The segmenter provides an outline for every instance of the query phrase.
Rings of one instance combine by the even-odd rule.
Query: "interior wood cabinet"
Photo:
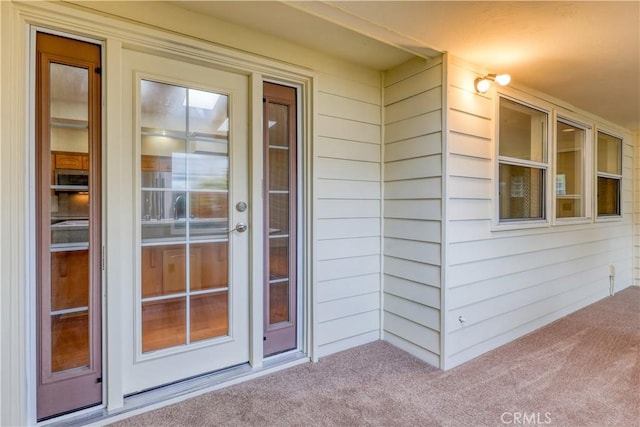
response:
[[[163,156],[145,155],[141,155],[141,170],[145,172],[171,172],[172,168],[171,161],[171,157]]]
[[[184,292],[186,291],[186,245],[161,245],[159,246],[143,246],[142,251],[142,297],[146,298]],[[223,287],[227,286],[228,278],[227,243],[222,241],[214,243],[196,243],[190,245],[190,263],[189,267],[190,287],[191,291]]]
[[[56,152],[54,154],[55,164],[55,169],[64,169],[85,170],[89,170],[89,159],[88,154],[78,153],[66,153]]]

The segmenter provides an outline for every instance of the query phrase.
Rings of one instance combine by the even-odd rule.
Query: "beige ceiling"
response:
[[[509,1],[475,2],[449,1],[301,1],[297,2],[259,1],[184,1],[174,2],[182,7],[271,34],[381,70],[397,65],[413,55],[428,56],[445,51],[492,72],[510,73],[515,84],[523,85],[545,93],[600,116],[635,132],[640,132],[640,1],[631,1],[580,2],[558,1],[513,2]]]

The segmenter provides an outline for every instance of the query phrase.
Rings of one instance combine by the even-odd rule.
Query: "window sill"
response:
[[[524,220],[520,221],[505,221],[493,224],[492,231],[497,231],[519,230],[541,228],[547,228],[551,225],[548,220]]]
[[[595,222],[598,223],[614,222],[618,222],[623,220],[623,216],[621,215],[613,215],[609,216],[600,216],[596,217]]]
[[[586,224],[590,224],[593,222],[591,217],[570,217],[572,218],[566,217],[568,218],[556,218],[552,226],[578,225]]]

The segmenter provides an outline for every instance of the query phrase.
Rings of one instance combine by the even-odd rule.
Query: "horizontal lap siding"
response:
[[[417,60],[411,61],[385,74],[384,102],[385,108],[384,169],[384,240],[383,244],[384,264],[384,305],[383,324],[385,340],[436,366],[440,365],[440,313],[442,178],[442,64],[440,58],[428,62]]]
[[[315,251],[317,263],[316,280],[316,338],[320,357],[380,338],[380,294],[381,208],[381,117],[380,80],[366,79],[359,81],[322,73],[318,79],[319,88],[317,103],[315,151],[316,243]]]
[[[461,64],[451,61],[448,68],[447,184],[445,228],[447,233],[445,298],[443,322],[446,326],[444,367],[448,369],[525,334],[558,318],[606,296],[609,291],[609,265],[615,265],[617,290],[632,283],[633,246],[631,205],[633,168],[632,161],[633,150],[629,140],[624,149],[623,220],[567,225],[559,225],[533,229],[492,231],[495,190],[494,144],[495,110],[491,91],[486,95],[476,95],[472,84],[477,74]]]

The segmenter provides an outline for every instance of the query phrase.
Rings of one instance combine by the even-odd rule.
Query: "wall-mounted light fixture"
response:
[[[479,93],[485,94],[489,89],[491,82],[494,81],[502,86],[508,85],[511,79],[510,75],[506,74],[488,74],[485,76],[476,78],[474,82],[475,90]]]

